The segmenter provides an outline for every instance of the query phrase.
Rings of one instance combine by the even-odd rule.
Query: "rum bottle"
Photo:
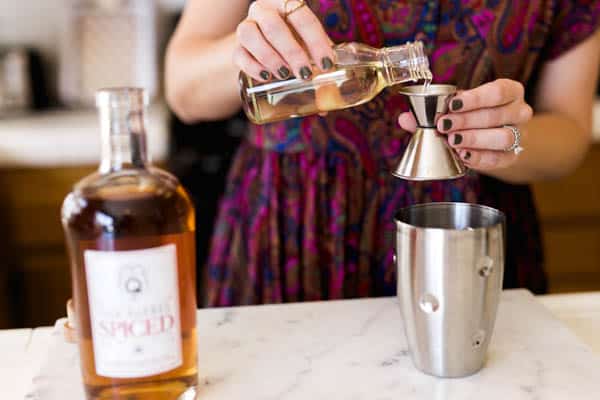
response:
[[[70,259],[76,322],[82,374],[88,400],[105,399],[125,399],[148,400],[194,398],[197,384],[197,362],[194,209],[187,193],[174,176],[151,165],[147,157],[144,114],[147,98],[144,90],[135,88],[102,89],[97,93],[96,101],[100,116],[101,146],[102,155],[99,170],[77,183],[62,205],[62,218]]]
[[[240,85],[243,108],[249,119],[256,124],[260,124],[353,107],[371,100],[385,88],[394,85],[409,81],[423,80],[427,83],[432,80],[428,59],[424,52],[422,42],[418,42],[378,49],[359,43],[344,43],[334,46],[335,60],[333,69],[316,75],[310,81],[292,77],[285,81],[257,82],[244,73],[240,73]]]

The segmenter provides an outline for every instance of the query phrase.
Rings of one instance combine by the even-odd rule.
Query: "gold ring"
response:
[[[282,6],[283,11],[283,15],[286,20],[292,13],[293,13],[297,11],[303,7],[306,6],[305,0],[284,0],[283,7]]]

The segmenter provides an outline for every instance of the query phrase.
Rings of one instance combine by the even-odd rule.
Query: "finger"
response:
[[[258,2],[254,2],[250,7],[249,12],[249,18],[255,21],[266,39],[277,52],[292,68],[295,75],[304,79],[309,79],[313,73],[310,60],[307,53],[293,35],[288,26],[277,11],[261,6]]]
[[[415,132],[417,127],[416,121],[412,113],[408,112],[402,112],[398,118],[398,122],[401,128],[407,131],[411,132]]]
[[[233,62],[240,70],[244,72],[251,77],[256,80],[265,82],[270,79],[264,79],[264,74],[261,74],[265,71],[265,67],[258,62],[245,48],[239,46],[234,50],[233,57]]]
[[[533,113],[531,107],[525,103],[520,101],[510,103],[504,106],[499,107],[479,109],[472,111],[461,113],[451,113],[444,116],[438,121],[437,127],[442,132],[450,132],[469,129],[491,128],[509,124],[521,124],[526,122],[531,118]]]
[[[238,41],[254,58],[254,59],[265,67],[262,72],[263,80],[267,80],[271,77],[265,75],[265,70],[272,76],[283,79],[289,78],[290,73],[288,65],[266,40],[255,22],[250,20],[245,20],[237,27],[237,35]]]
[[[453,147],[457,149],[462,149],[466,148],[471,149],[494,150],[502,151],[512,146],[514,140],[514,136],[511,130],[507,128],[494,128],[490,129],[481,129],[465,130],[452,133],[448,137],[448,143]]]
[[[315,65],[318,65],[321,70],[325,71],[333,68],[334,58],[334,53],[331,40],[327,34],[319,20],[309,7],[303,6],[295,12],[289,15],[287,20],[299,35],[308,50]]]
[[[450,103],[450,108],[451,112],[466,112],[479,109],[502,106],[518,100],[522,100],[524,96],[524,85],[517,81],[506,79],[499,79],[492,82],[487,83],[473,89],[460,92],[454,97]]]
[[[481,171],[487,171],[500,168],[505,168],[514,163],[517,157],[513,152],[495,151],[483,150],[463,149],[458,152],[460,157],[469,168]]]

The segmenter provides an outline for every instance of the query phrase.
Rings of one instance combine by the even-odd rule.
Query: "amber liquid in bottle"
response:
[[[174,176],[150,166],[146,159],[142,120],[139,110],[124,110],[112,103],[103,111],[103,156],[100,171],[79,182],[64,201],[62,218],[71,261],[71,269],[82,374],[88,399],[170,400],[194,397],[197,383],[197,361],[194,210],[188,195]],[[110,92],[105,96],[118,98],[127,96],[124,92]]]
[[[256,82],[244,73],[240,74],[241,96],[245,113],[252,122],[260,124],[353,107],[371,100],[386,87],[409,81],[431,80],[428,61],[424,54],[422,44],[418,42],[399,46],[381,49],[375,49],[360,43],[344,43],[334,47],[336,58],[335,69],[318,74],[312,79],[307,81],[296,78],[283,81],[276,81],[264,83]]]

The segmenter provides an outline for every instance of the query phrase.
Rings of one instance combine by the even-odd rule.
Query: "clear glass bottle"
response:
[[[97,95],[102,139],[102,157],[99,171],[78,182],[63,203],[62,220],[70,257],[75,312],[82,373],[88,399],[155,399],[194,398],[197,382],[197,358],[195,268],[195,219],[193,206],[188,195],[177,179],[165,171],[152,167],[147,158],[144,122],[144,109],[148,102],[144,90],[135,88],[102,89]]]
[[[376,49],[362,43],[344,43],[334,46],[335,64],[333,70],[315,75],[310,81],[294,78],[282,81],[274,81],[265,83],[257,82],[244,73],[240,73],[240,84],[243,107],[246,114],[253,123],[260,124],[352,107],[362,104],[372,99],[386,87],[409,81],[423,80],[427,83],[432,80],[428,59],[424,52],[422,42],[417,41],[399,46]]]

